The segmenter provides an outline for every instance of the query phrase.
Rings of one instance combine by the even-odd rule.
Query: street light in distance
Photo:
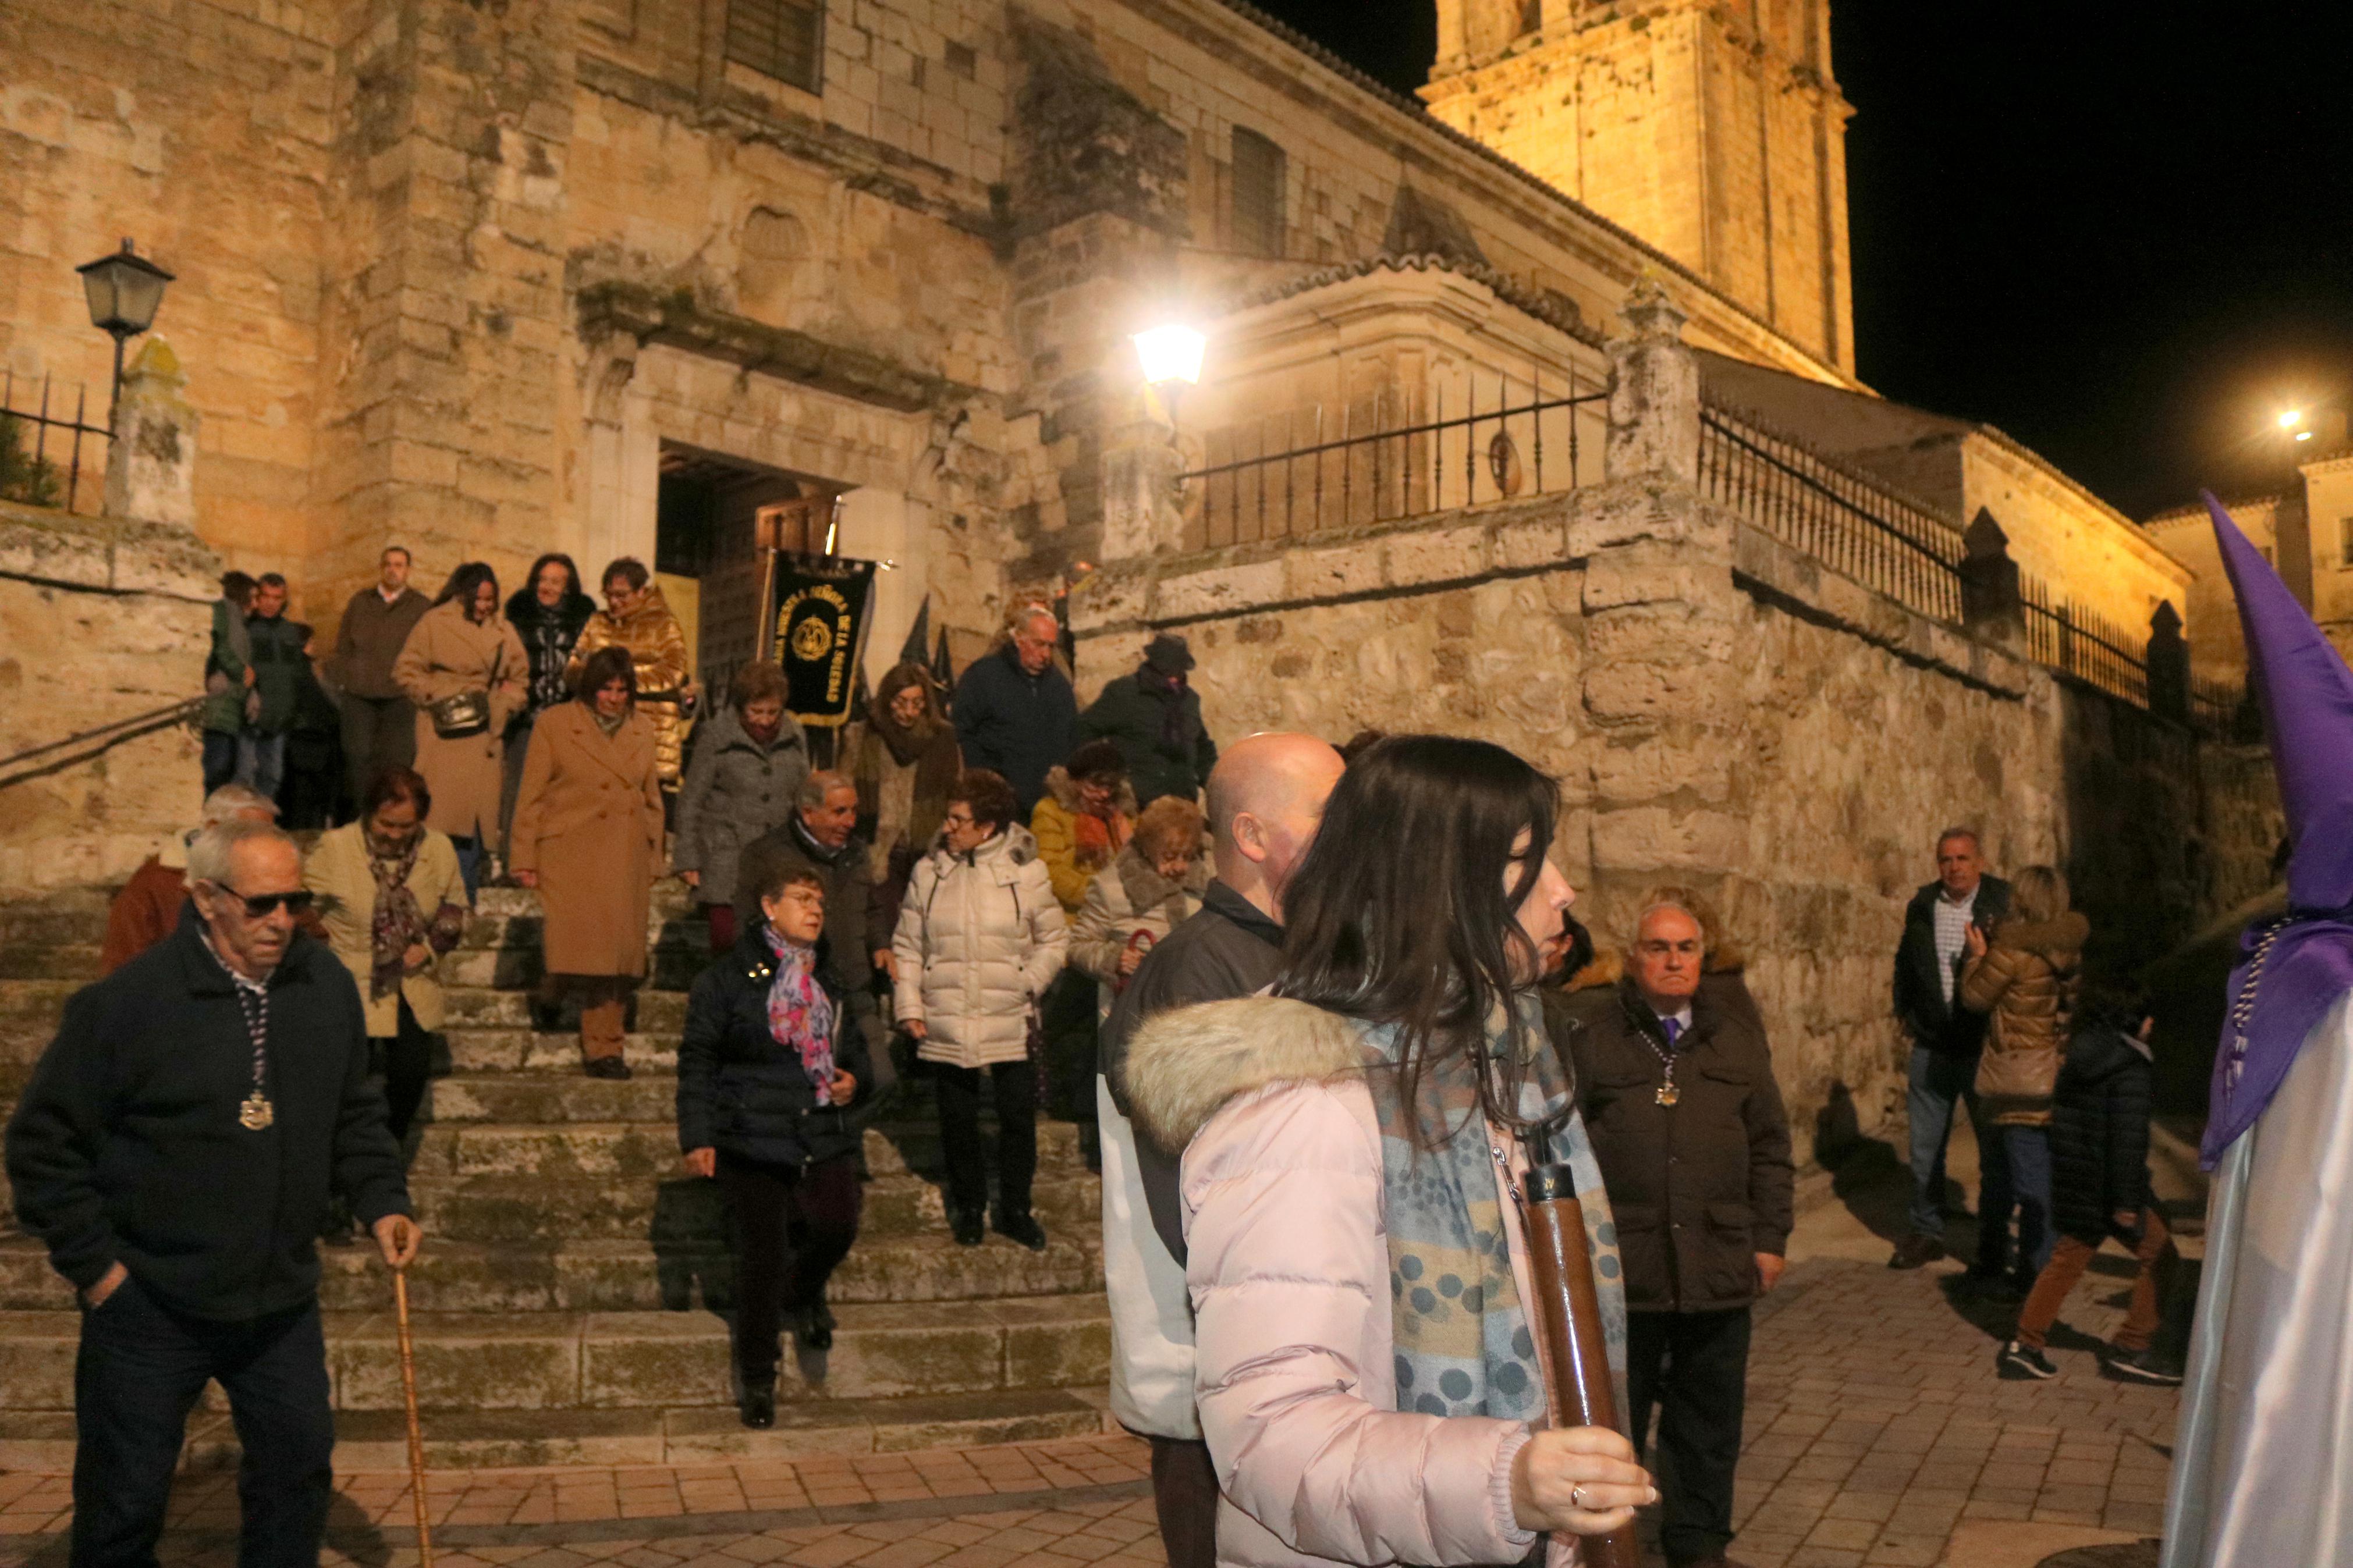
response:
[[[83,279],[92,324],[114,339],[113,383],[110,405],[110,431],[121,382],[124,342],[131,337],[150,330],[165,289],[174,275],[135,253],[132,239],[124,237],[120,250],[75,268]]]

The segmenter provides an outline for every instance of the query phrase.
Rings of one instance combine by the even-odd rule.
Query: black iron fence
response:
[[[92,413],[104,414],[104,402],[93,412],[86,386],[60,384],[46,374],[37,382],[0,372],[0,500],[74,511],[97,512],[103,504],[105,463],[109,431],[92,421]]]
[[[1541,375],[1521,381],[1498,376],[1484,406],[1477,381],[1455,394],[1464,406],[1451,416],[1442,384],[1419,395],[1388,390],[1327,408],[1321,405],[1226,426],[1206,435],[1202,467],[1180,475],[1191,539],[1207,548],[1419,516],[1566,489],[1599,481],[1605,444],[1607,392],[1570,377],[1565,395],[1546,396]]]
[[[1962,586],[1957,566],[1965,552],[1961,534],[1948,521],[1741,415],[1710,405],[1703,409],[1698,480],[1703,492],[1794,547],[1921,614],[1957,624],[1962,617]]]
[[[2149,701],[2149,684],[2146,634],[2138,637],[2088,608],[2057,597],[2039,580],[2021,575],[2028,657],[2114,695],[2146,707]]]

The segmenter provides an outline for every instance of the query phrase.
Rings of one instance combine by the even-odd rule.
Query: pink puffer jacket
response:
[[[1176,1010],[1148,1022],[1133,1041],[1127,1072],[1140,1127],[1169,1147],[1182,1147],[1188,1287],[1196,1312],[1196,1397],[1222,1489],[1217,1528],[1219,1563],[1251,1568],[1332,1563],[1503,1564],[1524,1560],[1535,1538],[1513,1525],[1510,1468],[1530,1428],[1520,1421],[1398,1412],[1380,1142],[1356,1032],[1345,1020],[1303,1004],[1262,996]],[[1514,1176],[1497,1175],[1522,1299],[1529,1289],[1516,1207],[1507,1186]],[[1548,1554],[1552,1568],[1577,1563],[1572,1543],[1559,1537]]]

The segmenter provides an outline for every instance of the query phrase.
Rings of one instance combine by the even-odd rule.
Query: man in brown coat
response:
[[[343,694],[341,718],[346,785],[353,808],[377,769],[389,764],[411,766],[415,753],[415,709],[394,678],[393,666],[408,636],[430,605],[426,596],[407,585],[412,562],[407,549],[393,544],[381,552],[378,582],[353,595],[339,625],[332,673]]]
[[[1672,1568],[1715,1568],[1727,1563],[1753,1300],[1778,1281],[1793,1218],[1793,1170],[1787,1118],[1762,1029],[1700,985],[1707,935],[1695,915],[1677,903],[1655,902],[1639,916],[1624,979],[1615,987],[1577,994],[1568,1007],[1579,1026],[1567,1032],[1577,1097],[1614,1211],[1627,1290],[1630,1433],[1641,1448],[1654,1404],[1661,1408],[1657,1470],[1665,1514],[1661,1541]]]

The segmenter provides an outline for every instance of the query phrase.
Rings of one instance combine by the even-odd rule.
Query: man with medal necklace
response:
[[[240,820],[207,827],[189,848],[188,902],[173,936],[72,998],[7,1130],[6,1164],[19,1219],[77,1290],[83,1314],[76,1378],[73,1568],[153,1563],[188,1416],[209,1380],[223,1384],[241,1446],[242,1568],[308,1568],[317,1561],[332,1493],[332,1424],[318,1299],[317,1237],[333,1193],[371,1229],[387,1267],[406,1268],[420,1244],[380,1088],[370,1079],[364,1012],[347,968],[296,925],[307,902],[298,846],[272,825]]]

